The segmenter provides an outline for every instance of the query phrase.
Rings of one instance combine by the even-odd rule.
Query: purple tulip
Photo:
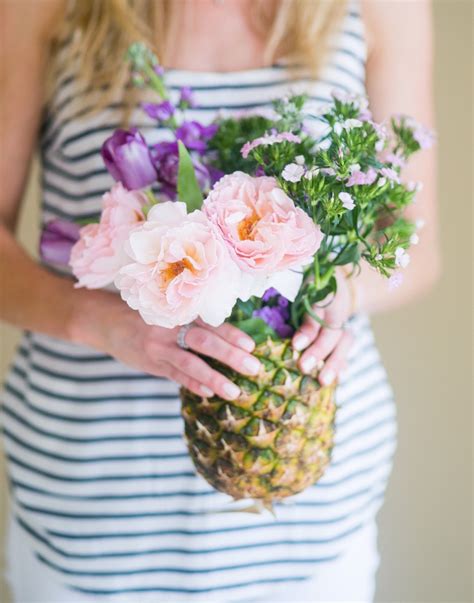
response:
[[[265,291],[262,297],[262,301],[265,305],[253,312],[253,316],[260,318],[270,326],[282,338],[287,338],[293,336],[294,330],[289,323],[290,317],[289,303],[287,299],[278,292],[275,288],[271,287]]]
[[[153,160],[155,164],[158,176],[158,180],[161,185],[161,191],[171,199],[176,199],[176,193],[179,163],[179,151],[177,142],[162,142],[153,146],[151,152]],[[202,190],[208,190],[211,185],[211,176],[209,170],[200,162],[193,158],[193,163],[197,180],[199,185]]]
[[[252,316],[260,318],[270,326],[280,337],[285,338],[290,337],[294,332],[292,328],[288,323],[289,316],[288,312],[284,312],[282,308],[278,306],[271,307],[269,306],[265,306],[260,309],[254,311]]]
[[[209,174],[210,180],[210,187],[214,186],[214,184],[220,180],[225,174],[223,171],[211,165],[210,165],[206,167]]]
[[[43,229],[41,235],[39,249],[41,259],[47,263],[67,266],[69,262],[71,250],[73,246],[79,238],[80,234],[80,226],[70,221],[59,219],[55,219],[48,222]]]
[[[179,105],[184,108],[189,107],[195,107],[195,101],[193,92],[191,88],[187,86],[181,88],[180,93]]]
[[[176,131],[176,138],[182,141],[185,146],[190,150],[194,150],[200,153],[204,153],[207,147],[207,141],[211,139],[214,136],[218,129],[218,124],[212,124],[208,126],[204,126],[198,122],[194,121],[183,122],[183,123]]]
[[[161,103],[142,103],[141,106],[150,118],[155,119],[161,122],[166,122],[173,116],[175,109],[171,102],[166,100]]]
[[[156,171],[152,161],[148,147],[142,135],[134,128],[128,131],[120,129],[116,130],[113,135],[106,140],[102,147],[101,153],[105,164],[108,170],[114,179],[121,182],[127,189],[132,190],[140,189],[151,184],[156,181]]]

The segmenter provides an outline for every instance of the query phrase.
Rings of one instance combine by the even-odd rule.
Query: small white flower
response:
[[[406,268],[410,262],[410,257],[409,255],[404,248],[400,247],[398,247],[395,251],[395,264],[398,266],[402,268]]]
[[[420,239],[419,240],[419,235],[415,233],[413,233],[410,237],[410,242],[412,245],[416,245],[418,244]]]
[[[303,155],[299,155],[295,157],[295,163],[299,165],[304,165],[305,161],[305,157]]]
[[[383,151],[385,145],[385,141],[381,139],[380,139],[376,142],[375,147],[375,149],[378,153],[379,152]]]
[[[422,190],[423,188],[423,184],[422,182],[418,182],[410,181],[407,185],[407,190],[411,192],[418,192]]]
[[[352,210],[355,206],[354,200],[350,194],[346,192],[340,192],[338,196],[339,200],[342,202],[343,207],[347,210]]]
[[[318,175],[320,171],[318,167],[315,166],[308,170],[307,170],[304,176],[305,179],[310,180],[314,177]]]
[[[376,255],[375,258],[376,261],[380,261],[383,260],[383,255],[379,253],[379,254]]]
[[[282,173],[282,176],[284,180],[295,183],[299,182],[303,176],[305,172],[304,167],[295,163],[291,163],[286,165]]]
[[[381,187],[385,185],[387,180],[386,179],[385,177],[382,177],[378,179],[377,185]]]
[[[349,166],[349,170],[350,174],[352,174],[361,170],[361,169],[360,165],[356,163]]]
[[[425,220],[420,218],[416,220],[415,225],[417,230],[421,230],[425,225]]]
[[[316,152],[320,150],[328,150],[331,145],[331,141],[329,138],[325,138],[316,144],[313,148],[313,152]]]
[[[388,280],[388,286],[391,291],[401,286],[403,282],[403,276],[400,272],[396,272],[392,274],[392,275]]]
[[[333,129],[336,135],[340,136],[343,130],[343,126],[341,123],[337,122],[336,122],[333,127]]]
[[[367,97],[365,96],[360,96],[358,99],[358,104],[361,111],[363,111],[367,110],[369,106],[369,102]]]
[[[356,128],[362,127],[363,123],[360,120],[351,118],[353,119],[346,119],[343,124],[344,129],[349,130]]]

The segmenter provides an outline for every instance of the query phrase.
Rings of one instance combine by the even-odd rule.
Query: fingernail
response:
[[[210,397],[214,396],[214,392],[209,388],[205,386],[201,386],[200,388],[202,395],[206,397]]]
[[[223,388],[226,395],[231,399],[236,399],[240,394],[240,389],[234,384],[230,383],[226,383]]]
[[[320,377],[320,381],[321,381],[323,385],[329,385],[333,383],[336,377],[335,371],[334,371],[330,369],[322,373]]]
[[[250,374],[255,375],[259,373],[261,366],[260,362],[254,357],[246,357],[243,361],[243,365],[246,370]]]
[[[306,335],[300,334],[295,337],[293,343],[293,347],[298,351],[300,351],[306,348],[310,344],[310,340],[309,339]]]
[[[309,373],[315,368],[317,364],[317,360],[314,356],[310,356],[304,360],[302,364],[302,368],[305,373]]]
[[[255,343],[250,339],[244,338],[242,338],[238,340],[238,346],[246,351],[251,352],[253,351],[255,347]]]
[[[323,368],[325,363],[324,360],[320,359],[316,364],[315,368],[319,371]]]

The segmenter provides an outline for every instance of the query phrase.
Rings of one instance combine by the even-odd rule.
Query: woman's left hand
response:
[[[302,371],[307,374],[312,373],[318,366],[322,366],[318,377],[321,385],[328,385],[334,382],[338,375],[346,366],[346,359],[352,345],[352,335],[345,328],[347,322],[354,310],[354,291],[343,271],[338,271],[336,276],[338,285],[336,294],[330,304],[324,308],[314,306],[315,313],[331,328],[323,326],[310,316],[306,316],[304,322],[293,338],[293,346],[297,351],[305,350],[300,359],[299,364]]]

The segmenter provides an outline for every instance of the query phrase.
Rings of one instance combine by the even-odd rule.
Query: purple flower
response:
[[[153,67],[154,72],[160,77],[161,77],[164,75],[165,71],[165,69],[159,64],[155,64]]]
[[[80,226],[72,222],[61,219],[55,219],[48,222],[43,229],[40,240],[39,249],[41,258],[44,262],[59,265],[67,266],[69,262],[71,250],[73,246],[79,238]]]
[[[373,168],[369,168],[366,173],[359,170],[353,171],[346,183],[346,186],[350,187],[356,185],[370,185],[376,180],[377,176],[377,172]]]
[[[262,301],[267,302],[271,300],[271,299],[280,295],[278,291],[275,288],[271,287],[265,291],[262,297]]]
[[[393,169],[388,167],[384,167],[379,170],[379,173],[384,177],[393,182],[400,183],[400,178],[397,172]]]
[[[279,307],[273,307],[265,306],[262,308],[254,311],[252,316],[260,318],[266,322],[270,327],[274,329],[277,334],[281,337],[288,337],[291,335],[292,331],[291,327],[285,323],[285,320],[281,314]]]
[[[126,130],[120,129],[115,131],[113,135],[106,140],[102,147],[101,152],[104,162],[108,170],[114,179],[121,182],[127,189],[132,190],[140,189],[145,187],[156,181],[156,171],[152,161],[148,147],[142,135],[136,129]]]
[[[181,88],[180,93],[179,105],[183,107],[195,107],[195,100],[194,95],[191,88],[187,86]]]
[[[152,156],[157,172],[162,191],[171,199],[175,199],[178,175],[179,161],[179,155],[178,144],[175,140],[174,142],[162,142],[153,146],[151,152]],[[194,158],[193,163],[198,183],[202,190],[206,190],[210,188],[212,178],[208,168]]]
[[[283,132],[279,133],[273,132],[268,133],[251,141],[246,142],[242,147],[240,151],[243,158],[246,159],[251,151],[259,146],[266,146],[286,142],[292,142],[298,144],[301,142],[301,138],[291,132]]]
[[[265,305],[261,308],[254,311],[252,316],[260,318],[276,331],[278,335],[283,338],[291,337],[294,331],[288,322],[290,317],[289,304],[288,300],[279,294],[277,290],[273,288],[269,288],[262,296],[262,301],[270,305]]]
[[[225,175],[223,171],[211,165],[210,164],[207,168],[209,174],[210,180],[210,187],[215,186],[213,185],[217,182]]]
[[[142,103],[141,105],[143,109],[147,114],[151,118],[163,122],[167,121],[173,116],[175,109],[171,102],[167,100],[160,103]]]
[[[211,124],[208,126],[204,126],[198,122],[194,121],[185,121],[176,131],[176,138],[182,141],[185,146],[190,150],[194,150],[200,153],[204,153],[207,147],[207,141],[211,139],[214,136],[218,129],[218,124]]]

